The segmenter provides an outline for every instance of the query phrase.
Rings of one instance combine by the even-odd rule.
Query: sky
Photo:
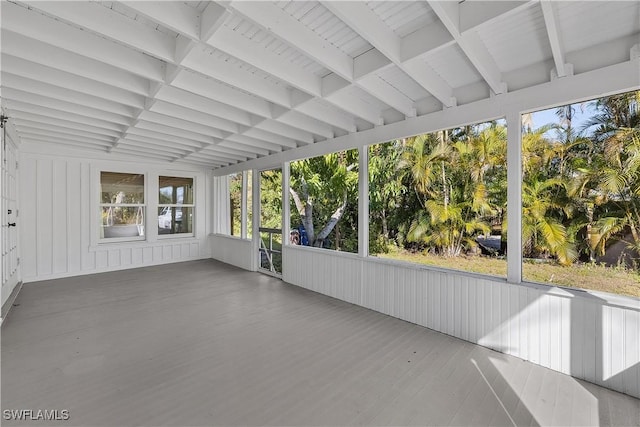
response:
[[[595,112],[589,101],[584,103],[573,104],[574,108],[574,115],[572,121],[572,127],[579,130],[594,114]],[[533,130],[546,124],[557,123],[559,119],[555,113],[558,106],[550,109],[538,111],[532,114],[533,126]],[[550,136],[555,136],[553,130]]]

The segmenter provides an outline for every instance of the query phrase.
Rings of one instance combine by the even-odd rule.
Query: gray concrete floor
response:
[[[1,371],[2,409],[69,410],[70,420],[53,422],[19,422],[3,420],[3,425],[127,426],[306,425],[640,425],[639,400],[443,334],[293,286],[264,275],[244,271],[212,260],[206,260],[26,284],[2,328]]]

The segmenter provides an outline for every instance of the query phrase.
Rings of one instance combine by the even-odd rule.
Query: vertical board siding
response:
[[[462,273],[448,272],[392,263],[371,258],[362,258],[336,252],[284,246],[285,263],[283,281],[359,305],[527,360],[531,362],[640,398],[640,302],[630,299],[628,304],[619,306],[585,292],[535,286],[518,285]],[[218,251],[221,260],[238,266],[251,256],[250,241],[241,247],[227,247],[227,251]]]
[[[91,174],[92,168],[91,160],[70,158],[64,159],[29,153],[22,153],[20,161],[20,234],[22,278],[26,282],[113,270],[140,267],[154,264],[205,258],[209,256],[208,240],[204,235],[195,242],[184,243],[175,239],[159,240],[155,242],[136,242],[131,245],[124,243],[103,248],[91,248],[92,235],[97,235],[98,230],[91,230],[91,215],[97,215],[96,206],[92,206]],[[204,188],[207,183],[199,182]],[[207,201],[202,200],[203,207]],[[208,220],[203,218],[203,224]]]
[[[36,172],[37,185],[35,194],[37,194],[36,205],[36,209],[37,221],[35,225],[37,232],[36,258],[37,272],[37,276],[46,276],[52,274],[53,237],[52,235],[53,223],[52,210],[53,206],[52,187],[52,161],[38,160],[36,166]],[[28,256],[30,248],[24,247],[23,253]],[[23,276],[26,280],[29,277],[28,272],[23,272]],[[27,228],[31,225],[25,222],[22,228]],[[24,198],[30,197],[26,194]],[[21,175],[25,175],[22,170]]]
[[[254,269],[252,260],[259,255],[253,252],[252,242],[249,240],[240,239],[236,237],[227,236],[215,234],[210,237],[210,241],[212,258],[217,259],[221,261],[244,269],[253,271]]]

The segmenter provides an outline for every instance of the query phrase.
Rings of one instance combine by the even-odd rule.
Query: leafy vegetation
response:
[[[294,162],[291,165],[291,229],[301,234],[309,246],[329,248],[350,252],[358,252],[358,168],[358,150],[349,150]]]
[[[587,105],[593,114],[578,127],[574,124],[578,106],[570,105],[555,109],[557,119],[552,123],[533,129],[530,115],[523,116],[522,159],[523,164],[522,209],[523,246],[521,250],[525,259],[524,276],[527,280],[589,288],[638,295],[638,254],[640,245],[640,91],[597,99]],[[419,256],[436,264],[478,271],[473,265],[491,266],[489,274],[506,275],[504,257],[507,253],[507,180],[506,165],[507,131],[504,121],[495,121],[396,140],[369,147],[370,254],[408,257],[417,262]],[[291,164],[292,230],[304,230],[308,238],[307,245],[357,252],[357,150],[350,150],[295,162]],[[618,268],[612,277],[602,273],[603,264]]]

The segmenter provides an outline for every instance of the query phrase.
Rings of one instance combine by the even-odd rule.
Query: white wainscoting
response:
[[[532,284],[512,285],[503,280],[478,275],[445,271],[373,258],[361,258],[355,255],[319,249],[284,246],[283,281],[356,304],[533,362],[537,364],[640,398],[640,300]]]
[[[256,271],[253,260],[257,258],[257,253],[253,253],[252,241],[231,236],[219,234],[212,234],[210,237],[211,250],[212,258],[216,259],[221,261],[247,270]]]
[[[92,222],[92,215],[97,215],[98,209],[94,202],[96,188],[92,188],[92,176],[96,169],[113,167],[117,169],[135,168],[134,172],[142,169],[151,176],[176,173],[165,166],[135,163],[99,161],[70,156],[62,157],[37,153],[21,152],[19,165],[20,187],[19,229],[22,259],[21,263],[23,280],[27,282],[182,261],[209,258],[211,253],[207,237],[209,220],[206,197],[209,188],[207,173],[202,170],[186,170],[196,176],[196,204],[195,233],[193,237],[164,239],[158,238],[135,242],[96,244],[98,230]],[[155,225],[153,206],[149,205],[147,209],[147,229]]]

